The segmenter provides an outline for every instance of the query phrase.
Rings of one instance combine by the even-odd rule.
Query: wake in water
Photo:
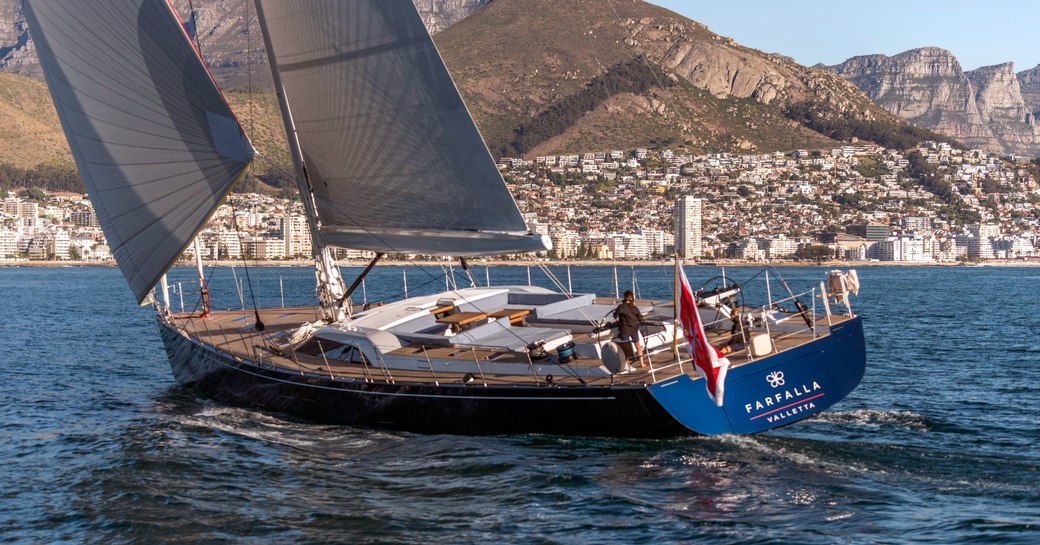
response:
[[[163,396],[156,400],[154,407],[157,413],[168,415],[170,424],[188,434],[213,432],[260,445],[277,445],[294,448],[311,453],[321,453],[333,443],[337,449],[361,451],[375,442],[402,438],[389,433],[341,426],[319,425],[285,416],[229,406],[198,398],[191,392],[180,387],[173,387]]]
[[[934,422],[929,418],[917,413],[909,411],[885,411],[869,409],[858,409],[850,411],[835,411],[823,412],[813,419],[813,423],[840,424],[845,425],[864,426],[874,428],[900,428],[915,431],[932,431],[935,427]]]

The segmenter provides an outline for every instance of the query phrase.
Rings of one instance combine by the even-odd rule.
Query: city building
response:
[[[688,259],[699,259],[702,255],[702,199],[687,196],[683,196],[676,202],[675,219],[675,241],[676,249],[680,257]]]
[[[281,218],[281,225],[282,237],[284,241],[284,255],[289,258],[302,257],[309,257],[311,254],[311,234],[306,215],[291,213],[287,211]]]
[[[848,226],[847,233],[851,235],[860,237],[870,241],[882,241],[887,239],[891,234],[891,230],[888,225],[866,224]]]

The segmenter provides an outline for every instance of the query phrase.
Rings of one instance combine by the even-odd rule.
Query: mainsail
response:
[[[272,68],[280,75],[321,221],[321,238],[330,245],[381,252],[406,252],[448,255],[481,255],[546,249],[548,240],[530,233],[412,1],[406,0],[256,0],[268,44]]]
[[[139,302],[143,300],[216,209],[253,157],[253,148],[166,0],[108,0],[104,2],[59,0],[25,0],[25,11],[48,86],[78,167],[115,258]]]

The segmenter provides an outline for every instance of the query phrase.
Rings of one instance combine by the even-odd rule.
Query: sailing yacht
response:
[[[176,14],[165,0],[25,0],[25,11],[51,94],[80,172],[116,260],[138,302],[152,305],[176,381],[224,403],[289,414],[318,422],[457,434],[540,433],[640,437],[688,434],[755,433],[807,419],[841,400],[859,384],[865,369],[864,329],[848,304],[848,275],[835,272],[827,285],[757,306],[744,305],[742,288],[726,282],[693,295],[677,265],[675,300],[635,300],[644,323],[641,345],[649,366],[633,368],[633,343],[619,339],[617,325],[605,320],[619,298],[526,286],[469,286],[360,309],[351,307],[352,291],[384,253],[406,253],[463,258],[547,250],[551,241],[528,230],[412,0],[255,0],[299,188],[312,234],[318,301],[314,307],[210,311],[200,270],[202,313],[173,312],[164,276],[248,168],[256,152]],[[378,256],[348,289],[334,263],[331,248],[369,250]],[[697,357],[713,344],[731,342],[736,328],[742,333],[735,352],[707,366]]]

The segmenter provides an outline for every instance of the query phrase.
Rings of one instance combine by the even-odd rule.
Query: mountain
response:
[[[942,136],[912,126],[875,104],[849,82],[825,70],[801,66],[789,58],[746,48],[694,21],[640,0],[586,0],[574,3],[551,0],[414,0],[431,28],[451,26],[434,37],[494,155],[532,155],[644,147],[669,147],[689,153],[739,152],[829,148],[853,137],[901,148]],[[202,51],[261,153],[259,171],[268,178],[285,177],[287,155],[273,96],[262,91],[270,82],[251,1],[193,0],[194,18]],[[0,70],[40,79],[39,67],[22,17],[20,0],[0,0]],[[40,157],[23,157],[23,142],[0,140],[0,161],[70,162],[67,148],[58,145]],[[61,132],[45,94],[38,92],[24,107],[49,111],[35,118],[51,129],[46,141],[60,141]],[[174,0],[173,5],[188,20],[189,0]],[[37,82],[25,80],[27,88],[43,89]]]
[[[1028,110],[1034,113],[1034,117],[1040,115],[1040,64],[1039,66],[1018,73],[1017,77],[1019,81],[1021,94],[1024,102]]]
[[[270,89],[272,85],[261,34],[256,23],[256,16],[252,0],[170,0],[184,21],[193,21],[201,48],[217,80],[226,88],[244,87],[250,82],[263,89]],[[12,73],[42,80],[42,74],[22,11],[22,0],[0,0],[0,72]],[[461,20],[485,4],[490,0],[413,0],[429,28],[434,34]],[[243,21],[249,19],[248,27]]]
[[[910,50],[893,56],[877,55],[857,56],[828,69],[852,82],[874,101],[903,118],[919,126],[935,130],[970,146],[1001,154],[1040,156],[1040,129],[1035,122],[1036,112],[1040,111],[1040,67],[1015,75],[1012,62],[965,71],[953,54],[943,49],[929,47]]]
[[[802,66],[788,58],[747,48],[671,11],[637,0],[588,0],[573,3],[550,0],[497,0],[437,36],[438,44],[494,154],[536,155],[596,149],[671,146],[694,152],[755,150],[766,151],[827,147],[852,136],[879,141],[900,148],[938,135],[914,129],[864,96],[856,87],[829,72]]]

